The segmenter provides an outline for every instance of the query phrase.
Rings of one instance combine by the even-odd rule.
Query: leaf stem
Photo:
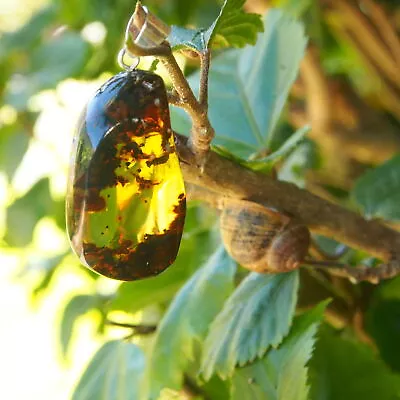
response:
[[[210,51],[207,49],[200,54],[200,61],[201,65],[200,70],[200,80],[199,101],[200,105],[206,110],[208,109],[208,78],[210,65],[211,55]]]
[[[131,335],[143,335],[150,334],[156,331],[157,327],[156,325],[144,325],[138,324],[122,323],[114,321],[107,319],[106,324],[114,326],[119,327],[130,329],[134,331]]]

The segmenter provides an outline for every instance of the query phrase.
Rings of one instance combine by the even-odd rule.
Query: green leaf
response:
[[[37,285],[33,288],[32,293],[33,300],[37,300],[40,295],[48,288],[52,281],[56,271],[58,267],[65,257],[70,251],[64,252],[52,257],[44,257],[35,262],[30,259],[25,267],[27,270],[38,269],[42,272],[42,277]]]
[[[217,316],[212,324],[204,345],[201,373],[205,379],[209,379],[213,374],[218,373],[223,379],[231,376],[236,365],[243,365],[263,355],[268,348],[278,346],[289,331],[296,305],[298,284],[298,271],[290,272],[292,273],[272,275],[252,273],[245,278],[225,304],[222,310]]]
[[[310,364],[311,400],[353,400],[357,399],[370,400],[391,400],[400,399],[400,375],[395,374],[373,353],[372,349],[360,342],[354,342],[341,337],[339,333],[325,327],[322,331]]]
[[[289,90],[297,75],[300,62],[303,57],[307,41],[302,24],[288,17],[279,10],[270,10],[265,17],[265,31],[260,37],[255,47],[249,47],[242,53],[238,67],[238,74],[241,78],[244,95],[248,98],[249,106],[253,109],[254,118],[258,128],[258,134],[262,139],[262,144],[268,144],[272,139],[272,135],[286,101]]]
[[[28,148],[29,142],[29,136],[17,126],[12,125],[10,126],[4,126],[0,128],[0,170],[5,172],[10,180],[13,176]]]
[[[385,300],[400,300],[400,276],[395,277],[395,278],[381,282],[379,286],[374,293],[374,299]]]
[[[32,239],[34,229],[38,221],[49,213],[53,207],[53,201],[50,194],[49,183],[48,178],[43,178],[34,185],[24,196],[19,198],[12,204],[8,208],[6,214],[6,224],[7,228],[4,240],[11,246],[23,247],[29,244]]]
[[[40,37],[43,31],[49,27],[55,18],[56,14],[56,7],[52,6],[52,5],[41,9],[28,20],[29,21],[19,29],[13,32],[7,33],[4,34],[0,42],[0,60],[2,60],[10,54],[10,52],[21,51],[28,51],[32,50],[32,47],[40,41]]]
[[[311,310],[298,317],[295,318],[292,329],[279,348],[270,350],[263,358],[243,368],[238,368],[235,373],[232,379],[232,400],[306,400],[308,395],[307,376],[307,370],[306,365],[312,354],[315,341],[315,335],[319,323],[322,319],[327,302],[323,302]]]
[[[73,394],[72,400],[91,400],[96,399],[119,400],[142,400],[143,398],[140,386],[143,373],[145,366],[145,358],[143,352],[135,345],[131,343],[116,340],[107,342],[97,351],[80,380]]]
[[[305,140],[287,157],[279,168],[278,176],[280,180],[282,180],[293,183],[300,187],[305,187],[306,183],[305,175],[308,169],[318,168],[320,161],[315,143],[310,140]]]
[[[285,157],[292,151],[304,140],[305,136],[310,130],[310,126],[304,126],[295,132],[279,149],[268,156],[254,161],[248,161],[247,166],[253,170],[266,172],[271,170],[275,164],[281,160]]]
[[[223,249],[219,249],[208,261],[204,267],[197,271],[179,292],[171,304],[161,322],[155,338],[153,350],[150,357],[148,378],[149,392],[148,399],[156,399],[162,388],[180,389],[185,368],[194,357],[194,345],[203,339],[210,323],[218,312],[224,301],[233,289],[233,282],[236,266]]]
[[[314,2],[314,0],[285,0],[280,2],[280,6],[286,10],[284,11],[286,11],[297,18],[302,16],[307,11],[311,8]]]
[[[260,36],[256,46],[247,48],[243,51],[233,50],[224,53],[213,60],[209,76],[209,114],[211,122],[217,133],[214,144],[226,146],[229,151],[235,153],[238,147],[238,142],[242,147],[242,152],[238,156],[247,157],[258,150],[264,149],[269,146],[275,128],[287,98],[288,92],[297,74],[299,65],[304,53],[306,42],[302,25],[277,10],[270,10],[265,18],[266,31]],[[187,132],[189,124],[184,122],[187,117],[183,112],[172,109],[173,128],[177,130]],[[199,75],[197,73],[189,77],[190,86],[196,91],[199,83]]]
[[[182,48],[187,47],[195,50],[200,53],[204,51],[206,48],[202,29],[191,29],[185,28],[178,26],[171,26],[171,31],[167,39],[174,50],[178,50]]]
[[[306,27],[307,33],[314,43],[325,50],[328,47],[324,37],[324,33],[322,23],[323,16],[321,11],[322,5],[316,0],[284,0],[279,2],[279,7],[283,8],[288,13],[294,17],[303,21]],[[331,51],[324,51],[324,62],[326,57],[325,53],[331,53]]]
[[[371,335],[378,347],[382,359],[392,368],[398,372],[400,372],[400,360],[398,355],[400,354],[400,344],[399,340],[400,334],[400,326],[399,322],[400,318],[400,300],[393,299],[374,302],[366,315],[366,319],[365,323],[367,332]]]
[[[310,127],[306,126],[297,131],[284,142],[280,148],[268,156],[261,159],[247,161],[230,152],[229,150],[222,146],[214,145],[213,150],[221,156],[226,158],[239,164],[245,167],[256,171],[260,171],[264,173],[267,173],[271,171],[275,164],[279,162],[298,146],[303,141],[305,136],[309,131]]]
[[[178,26],[172,26],[171,33],[167,38],[173,49],[179,49],[183,47],[188,47],[202,53],[208,48],[243,47],[248,44],[255,45],[258,33],[263,31],[263,23],[260,15],[256,14],[247,13],[243,11],[243,6],[246,0],[225,0],[218,16],[211,26],[207,29],[189,29]]]
[[[400,327],[399,323],[400,319],[400,276],[391,280],[383,282],[374,292],[369,308],[365,316],[365,327],[367,331],[374,339],[383,360],[392,368],[400,373],[400,359],[397,354],[400,354]]]
[[[177,23],[180,25],[184,25],[188,23],[195,15],[199,10],[200,6],[205,3],[207,6],[207,1],[201,0],[192,0],[189,2],[186,0],[175,0],[173,3],[173,8],[171,13],[173,17],[177,19]]]
[[[244,12],[243,7],[245,0],[225,0],[219,15],[212,25],[205,31],[204,36],[207,47],[237,47],[241,48],[248,44],[254,45],[257,40],[257,34],[265,29],[260,15],[248,13]]]
[[[61,347],[64,357],[67,356],[68,351],[70,342],[73,332],[75,323],[79,317],[85,314],[94,308],[98,307],[98,297],[91,295],[77,295],[70,300],[65,307],[61,321],[60,338]]]
[[[395,157],[378,167],[365,173],[362,177],[358,179],[352,191],[352,196],[366,218],[380,218],[395,221],[400,221],[400,154]]]
[[[24,76],[14,76],[8,88],[4,101],[19,110],[25,109],[29,98],[38,92],[45,89],[52,88],[59,82],[69,77],[72,77],[81,72],[85,64],[88,54],[89,46],[77,32],[66,32],[55,38],[37,48],[32,55],[31,62],[31,70],[29,74]]]

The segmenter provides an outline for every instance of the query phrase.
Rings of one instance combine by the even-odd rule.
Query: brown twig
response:
[[[326,269],[330,274],[336,276],[350,279],[353,283],[357,283],[362,281],[366,281],[375,284],[379,283],[382,280],[389,279],[399,275],[400,271],[400,263],[397,259],[374,267],[361,266],[353,267],[346,266],[342,267],[327,267],[319,266],[318,268],[322,269]]]
[[[210,51],[207,49],[202,53],[200,55],[200,61],[201,65],[200,70],[201,74],[200,75],[199,102],[202,107],[206,110],[208,109],[208,77],[210,65],[211,55]]]
[[[106,324],[114,326],[123,328],[132,329],[133,331],[132,336],[137,335],[145,335],[153,333],[156,331],[157,327],[156,325],[144,325],[138,324],[122,323],[110,320],[106,320]]]
[[[179,96],[177,92],[173,89],[167,92],[168,99],[168,103],[175,106],[181,107],[181,101]]]
[[[200,102],[196,98],[176,60],[172,53],[168,55],[158,57],[161,62],[164,66],[180,99],[180,106],[185,109],[191,118],[192,122],[192,126],[190,146],[196,155],[198,165],[202,165],[204,160],[205,154],[208,152],[211,141],[215,134],[213,127],[212,127],[208,118],[207,108],[204,108]],[[204,99],[204,92],[203,94],[203,101]]]

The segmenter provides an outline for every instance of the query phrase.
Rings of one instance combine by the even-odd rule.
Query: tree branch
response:
[[[371,283],[376,284],[383,280],[392,278],[400,274],[400,264],[398,260],[393,260],[383,264],[381,264],[376,267],[359,266],[355,267],[351,267],[347,266],[339,267],[317,266],[317,268],[321,270],[325,270],[332,275],[344,278],[350,279],[353,283],[357,283],[361,281],[367,281]]]
[[[308,191],[301,189],[290,183],[276,180],[266,175],[249,170],[211,151],[201,173],[197,167],[195,158],[188,147],[186,137],[176,134],[177,149],[186,182],[193,184],[201,188],[194,197],[202,199],[214,206],[219,207],[229,198],[249,199],[263,205],[277,209],[290,214],[308,227],[311,231],[334,239],[350,247],[365,251],[386,263],[390,263],[390,267],[386,267],[386,277],[393,276],[395,264],[400,257],[400,234],[376,221],[367,221],[357,214],[316,196]],[[358,280],[363,278],[361,273],[354,278]],[[368,275],[367,280],[375,280]]]

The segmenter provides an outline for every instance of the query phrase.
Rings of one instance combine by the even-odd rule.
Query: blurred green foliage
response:
[[[61,161],[56,170],[35,174],[39,164],[49,164],[58,153],[42,138],[50,136],[61,143],[72,140],[59,137],[62,125],[69,117],[64,84],[72,79],[88,85],[118,71],[116,56],[122,44],[125,26],[134,8],[132,1],[48,0],[14,30],[0,33],[0,169],[5,179],[2,183],[4,222],[2,244],[4,251],[13,251],[26,261],[17,275],[22,279],[33,271],[40,276],[28,285],[33,298],[46,297],[55,279],[62,279],[65,271],[78,275],[84,271],[89,281],[85,292],[73,296],[62,308],[59,340],[63,355],[68,358],[77,321],[95,313],[98,332],[104,343],[92,360],[75,389],[73,399],[129,399],[186,398],[187,394],[196,399],[306,399],[309,393],[311,399],[400,399],[399,327],[400,319],[399,279],[381,284],[376,291],[366,284],[355,289],[344,284],[338,290],[317,279],[319,301],[333,296],[332,304],[314,302],[310,311],[294,313],[298,296],[299,274],[268,276],[247,273],[233,262],[220,246],[216,212],[198,204],[190,204],[180,251],[176,262],[163,274],[146,280],[121,284],[102,291],[103,279],[79,266],[79,261],[71,255],[67,240],[46,252],[40,252],[38,243],[64,231],[63,185],[59,176],[67,177],[68,162]],[[241,0],[228,0],[220,16],[221,1],[148,0],[144,3],[159,17],[174,26],[174,44],[185,46],[204,28],[210,45],[217,47],[210,74],[210,118],[217,132],[216,142],[220,153],[251,168],[266,172],[278,167],[280,178],[305,187],[308,172],[321,164],[317,147],[310,139],[303,140],[308,128],[294,132],[285,119],[285,103],[294,80],[309,37],[321,46],[324,67],[332,75],[339,74],[353,79],[361,68],[359,62],[351,63],[358,57],[333,34],[316,1],[274,1],[285,11],[273,10],[263,19],[264,33],[259,16],[244,14]],[[361,176],[350,195],[346,190],[338,201],[358,207],[365,216],[394,222],[399,219],[400,165],[397,157]],[[350,314],[362,307],[366,317],[366,331],[377,350],[374,354],[360,341],[348,320],[341,326],[331,327],[329,317],[318,332],[326,308]],[[66,114],[65,120],[54,120],[52,127],[39,124],[47,108],[37,105],[48,95]],[[134,341],[112,340],[109,334],[112,321],[133,325],[125,331]],[[172,123],[176,130],[187,134],[191,125],[182,110],[172,109]],[[46,148],[48,160],[43,155],[34,161],[27,156],[38,146]],[[198,87],[199,74],[195,71],[188,79],[194,90]],[[42,221],[52,221],[47,235],[39,235]],[[157,331],[141,335],[138,327],[157,326]],[[361,260],[364,254],[350,250],[348,259]],[[221,47],[239,47],[256,41],[256,46],[222,51]],[[68,93],[71,103],[82,97],[81,92]],[[263,153],[267,147],[272,153],[256,160],[248,160]],[[361,302],[364,294],[369,292],[369,301]],[[185,66],[191,71],[198,66],[189,63]],[[399,4],[389,2],[394,11]],[[66,155],[70,150],[60,145]],[[198,41],[191,47],[201,48]]]

